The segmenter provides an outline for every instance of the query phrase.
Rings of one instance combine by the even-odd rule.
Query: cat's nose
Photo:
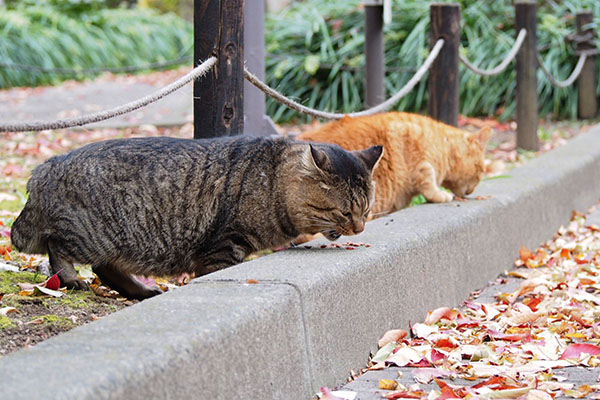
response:
[[[353,230],[355,234],[361,233],[364,229],[364,226],[365,224],[363,220],[359,220],[357,221],[353,221]]]

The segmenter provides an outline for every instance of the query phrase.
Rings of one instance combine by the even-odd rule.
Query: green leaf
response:
[[[320,57],[317,55],[310,55],[305,58],[304,64],[304,68],[310,75],[314,75],[318,70],[320,65]]]

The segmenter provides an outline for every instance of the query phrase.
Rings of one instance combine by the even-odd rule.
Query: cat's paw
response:
[[[325,237],[331,241],[334,241],[338,239],[341,237],[341,233],[339,231],[333,230],[331,231],[323,232],[323,234]]]
[[[428,200],[435,203],[443,203],[452,201],[454,197],[453,194],[445,191],[438,191],[432,196]]]
[[[85,291],[89,289],[89,287],[87,283],[86,282],[76,278],[75,279],[67,281],[62,281],[61,283],[61,287],[67,287],[68,289],[81,290]]]

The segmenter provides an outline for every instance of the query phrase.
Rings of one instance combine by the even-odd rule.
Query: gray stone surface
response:
[[[179,399],[184,398],[207,399],[237,399],[244,393],[250,398],[301,398],[310,392],[306,346],[297,292],[291,286],[279,284],[238,285],[225,283],[197,283],[146,301],[51,339],[27,350],[15,353],[0,359],[0,399],[109,399]]]
[[[76,117],[113,108],[138,99],[153,93],[163,87],[150,84],[124,80],[126,81],[94,81],[73,85],[66,84],[61,86],[36,88],[34,93],[27,93],[24,97],[22,92],[15,90],[0,91],[0,121],[5,123],[12,122],[31,122],[52,121],[72,117]],[[143,124],[150,124],[162,126],[180,125],[193,120],[193,84],[188,84],[179,90],[148,106],[127,114],[93,124],[86,125],[86,128],[118,128],[136,126]]]
[[[58,392],[57,398],[156,398],[192,396],[196,398],[309,398],[321,385],[335,386],[344,382],[351,368],[357,370],[364,366],[380,335],[388,329],[406,327],[409,321],[421,321],[429,309],[462,301],[468,294],[511,267],[521,245],[533,247],[550,238],[559,226],[568,222],[572,209],[584,210],[595,203],[600,193],[600,126],[512,172],[508,178],[482,182],[470,201],[414,207],[368,223],[365,232],[351,241],[370,243],[372,247],[353,250],[321,249],[317,240],[311,249],[300,248],[271,255],[194,280],[191,285],[150,300],[26,350],[0,359],[0,398],[44,398],[44,394]],[[257,279],[259,284],[245,285],[246,279]],[[474,200],[476,195],[493,196],[486,200]]]

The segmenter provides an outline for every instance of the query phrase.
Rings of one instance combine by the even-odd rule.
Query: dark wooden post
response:
[[[433,3],[430,7],[430,50],[439,39],[444,39],[445,43],[439,55],[430,68],[428,80],[428,110],[430,117],[451,125],[457,126],[458,122],[459,100],[459,78],[458,74],[459,58],[460,24],[460,4],[454,3]]]
[[[515,32],[518,36],[519,31],[523,28],[527,30],[527,35],[519,52],[516,58],[516,93],[517,147],[527,150],[537,151],[539,147],[537,134],[538,124],[537,79],[536,75],[537,69],[536,53],[537,49],[536,25],[537,21],[537,5],[535,2],[523,1],[515,2],[515,13],[516,23]]]
[[[580,119],[589,119],[595,117],[598,110],[596,94],[596,82],[597,76],[596,59],[596,55],[588,55],[580,76],[578,79],[578,114]],[[589,36],[591,40],[583,42],[577,42],[577,49],[578,52],[596,49],[595,45],[592,44],[594,37],[594,30],[588,26],[593,22],[593,13],[589,11],[577,13],[576,17],[577,35],[580,37]]]
[[[383,2],[373,1],[365,3],[365,43],[366,65],[366,74],[365,97],[367,107],[371,107],[381,103],[385,100],[385,87],[384,83],[385,67],[383,20]]]
[[[244,82],[243,69],[244,62],[243,35],[243,22],[244,0],[194,0],[194,65],[198,65],[212,55],[216,56],[218,60],[207,76],[194,82],[194,138],[200,138],[237,135],[243,131],[243,86]]]

